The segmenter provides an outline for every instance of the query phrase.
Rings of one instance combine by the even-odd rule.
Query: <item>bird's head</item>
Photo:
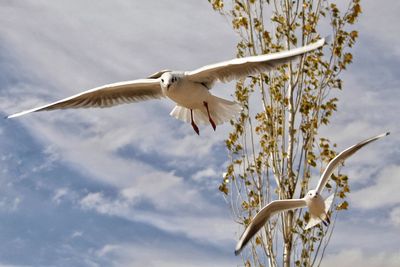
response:
[[[172,73],[171,72],[167,72],[163,74],[162,74],[160,78],[160,85],[163,90],[169,91],[170,88],[178,81],[178,77]]]
[[[315,199],[319,197],[319,193],[315,190],[311,190],[306,194],[305,198],[308,199]]]

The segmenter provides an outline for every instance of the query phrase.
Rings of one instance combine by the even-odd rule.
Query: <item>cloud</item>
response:
[[[372,252],[374,253],[365,252],[360,249],[353,249],[343,250],[336,254],[330,254],[326,255],[322,262],[323,266],[330,267],[338,266],[345,267],[361,266],[366,267],[374,267],[378,266],[393,267],[397,266],[400,261],[400,250],[392,253],[388,252]]]
[[[71,238],[75,238],[82,237],[84,233],[81,231],[74,231],[71,236]]]
[[[110,266],[149,266],[178,267],[183,266],[187,267],[208,266],[231,266],[235,264],[233,257],[226,257],[226,255],[219,255],[214,252],[206,253],[194,250],[192,247],[183,247],[178,244],[171,244],[167,246],[155,243],[156,244],[150,244],[146,242],[140,244],[107,244],[96,252],[99,258],[106,258],[110,259]]]
[[[22,202],[22,198],[17,196],[15,197],[5,196],[0,199],[0,209],[1,211],[14,212],[17,210],[21,202]]]
[[[233,221],[229,218],[228,212],[217,206],[212,205],[195,191],[190,192],[185,196],[180,194],[185,191],[178,188],[177,190],[172,189],[153,196],[143,203],[151,203],[154,207],[141,208],[142,202],[136,199],[138,196],[142,196],[142,192],[147,192],[140,190],[136,193],[131,188],[122,190],[120,194],[116,197],[107,196],[101,192],[89,193],[78,202],[82,208],[88,210],[94,210],[102,214],[121,217],[132,221],[141,222],[152,225],[164,231],[185,236],[203,242],[219,245],[232,243],[237,227]]]
[[[353,205],[358,208],[365,209],[388,208],[392,206],[396,205],[400,203],[400,199],[398,195],[400,191],[400,185],[399,181],[400,177],[400,165],[389,165],[379,172],[377,176],[374,180],[371,185],[369,185],[351,193],[350,196]]]
[[[31,265],[14,265],[10,264],[12,265],[6,264],[4,264],[0,263],[0,267],[27,267]]]
[[[386,2],[384,4],[374,1],[367,1],[362,3],[363,13],[360,18],[360,29],[361,35],[368,35],[368,38],[374,39],[374,45],[380,45],[383,56],[389,56],[394,53],[398,56],[400,53],[400,49],[396,44],[400,44],[400,37],[395,33],[397,30],[398,18],[396,14],[400,9],[399,1],[391,0]]]
[[[65,197],[69,192],[68,188],[60,188],[56,190],[53,196],[52,201],[56,203],[56,204],[60,204],[61,201],[63,197]]]
[[[202,179],[213,178],[217,177],[220,178],[221,176],[221,174],[218,174],[215,170],[211,168],[207,168],[199,171],[192,176],[192,180],[193,179],[196,181],[201,181]]]
[[[397,207],[393,209],[390,214],[390,220],[393,225],[397,227],[400,227],[400,207]]]

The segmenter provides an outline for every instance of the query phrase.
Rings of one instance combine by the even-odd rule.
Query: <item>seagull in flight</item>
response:
[[[249,224],[240,238],[235,249],[235,254],[238,255],[249,241],[262,227],[269,219],[272,216],[278,213],[299,208],[308,207],[311,216],[309,221],[305,228],[308,229],[320,223],[322,221],[326,227],[330,222],[328,215],[329,210],[333,200],[334,194],[333,194],[324,200],[321,195],[322,192],[330,177],[334,170],[348,158],[351,156],[364,146],[382,137],[389,135],[389,132],[388,132],[369,138],[344,150],[329,162],[320,179],[315,190],[311,190],[301,199],[292,199],[276,200],[269,203],[256,214],[250,224]]]
[[[275,53],[234,59],[201,67],[192,71],[179,71],[163,70],[153,74],[146,78],[109,84],[86,91],[43,106],[24,111],[7,116],[6,118],[12,118],[38,111],[73,108],[110,107],[115,105],[165,97],[173,100],[176,104],[170,115],[178,119],[191,124],[195,132],[199,134],[197,123],[202,124],[210,123],[215,131],[217,125],[228,121],[241,110],[241,106],[234,102],[214,96],[209,92],[216,81],[226,82],[274,69],[324,45],[326,39],[319,39],[318,41],[302,47]]]

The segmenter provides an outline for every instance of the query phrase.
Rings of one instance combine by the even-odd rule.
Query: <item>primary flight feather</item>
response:
[[[197,123],[210,123],[215,130],[217,125],[229,120],[242,109],[237,103],[214,96],[209,91],[215,82],[228,82],[232,80],[267,71],[289,62],[301,56],[306,53],[322,47],[326,39],[321,39],[316,42],[308,45],[290,50],[269,54],[235,59],[205,66],[192,71],[177,71],[165,70],[155,73],[147,78],[110,84],[95,88],[49,104],[10,115],[6,118],[13,118],[33,112],[58,109],[99,107],[103,108],[125,103],[129,103],[165,97],[169,98],[177,104],[170,114],[176,118],[190,123],[197,134],[199,134]]]

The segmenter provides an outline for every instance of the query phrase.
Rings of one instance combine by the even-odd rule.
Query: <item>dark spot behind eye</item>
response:
[[[164,82],[163,78],[162,80],[161,78],[161,82]]]

